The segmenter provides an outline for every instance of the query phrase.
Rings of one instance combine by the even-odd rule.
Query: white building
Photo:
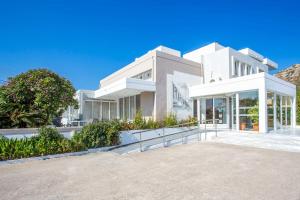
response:
[[[134,118],[136,111],[140,110],[145,118],[151,118],[160,121],[169,113],[175,113],[180,120],[194,115],[201,123],[216,124],[225,128],[264,132],[290,126],[294,127],[296,123],[296,86],[271,75],[268,72],[278,67],[276,63],[256,52],[248,48],[237,51],[229,47],[225,47],[217,43],[213,43],[182,55],[179,51],[161,46],[147,53],[121,69],[100,81],[100,88],[95,91],[77,91],[77,98],[80,103],[80,108],[75,112],[71,110],[65,116],[67,122],[74,121],[87,121],[92,119],[107,120],[116,118],[130,120]]]

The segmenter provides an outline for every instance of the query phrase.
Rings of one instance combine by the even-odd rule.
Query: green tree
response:
[[[74,98],[75,90],[70,81],[62,77],[57,74],[46,69],[34,69],[18,75],[14,77],[9,78],[7,82],[0,86],[0,128],[20,127],[38,127],[50,124],[53,119],[61,115],[68,106],[73,106],[77,107],[78,103]]]

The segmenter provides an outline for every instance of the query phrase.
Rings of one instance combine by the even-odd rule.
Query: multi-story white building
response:
[[[139,109],[145,118],[152,118],[157,121],[161,120],[169,113],[175,113],[178,119],[182,119],[192,116],[197,117],[200,123],[216,123],[225,128],[240,130],[252,130],[262,132],[266,132],[289,126],[295,127],[296,121],[296,86],[271,75],[268,72],[277,68],[277,64],[269,59],[250,49],[235,50],[229,47],[225,47],[217,43],[212,43],[181,56],[180,51],[161,46],[138,58],[133,62],[105,78],[101,80],[99,89],[95,91],[89,91],[79,90],[76,96],[80,105],[79,110],[73,111],[69,110],[66,117],[67,122],[74,121],[88,121],[92,119],[105,120],[116,119],[114,118],[132,120]]]

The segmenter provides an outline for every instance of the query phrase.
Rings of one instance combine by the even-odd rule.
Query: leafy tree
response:
[[[0,128],[19,127],[39,127],[45,125],[51,124],[53,119],[61,115],[68,106],[73,106],[77,107],[78,103],[74,98],[75,90],[70,81],[62,77],[57,74],[46,69],[34,69],[18,75],[14,77],[9,78],[7,82],[0,86]]]

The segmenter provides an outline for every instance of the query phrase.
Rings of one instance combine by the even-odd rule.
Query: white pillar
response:
[[[276,107],[277,107],[276,103],[277,103],[276,99],[277,97],[276,93],[274,93],[273,106],[273,122],[274,126],[273,124],[274,128],[274,131],[278,130],[277,129],[277,112]]]
[[[288,99],[289,98],[285,97],[285,126],[287,126],[287,120],[288,122],[287,117],[287,103]]]
[[[116,100],[117,112],[117,119],[120,119],[120,114],[119,103],[119,99]]]
[[[282,122],[283,124],[282,113],[282,97],[280,94],[280,127],[282,130],[282,124],[283,126]]]
[[[213,103],[212,101],[213,109],[213,124],[215,124],[215,101],[213,97],[212,99]]]
[[[230,124],[230,119],[229,108],[230,110],[229,103],[229,97],[226,97],[226,123],[229,129],[230,125],[229,122]]]
[[[292,100],[291,105],[291,113],[292,111],[291,118],[291,125],[294,129],[296,126],[296,97],[294,96],[295,97],[291,97],[291,102]]]
[[[263,84],[259,90],[259,132],[262,133],[266,133],[268,131],[267,128],[268,127],[267,120],[267,92],[265,88],[265,84]]]
[[[240,130],[239,115],[239,93],[236,93],[236,130],[239,131]]]
[[[200,110],[201,112],[200,103],[200,98],[198,98],[197,101],[197,118],[198,122],[202,123],[200,122],[201,118],[201,115]]]

